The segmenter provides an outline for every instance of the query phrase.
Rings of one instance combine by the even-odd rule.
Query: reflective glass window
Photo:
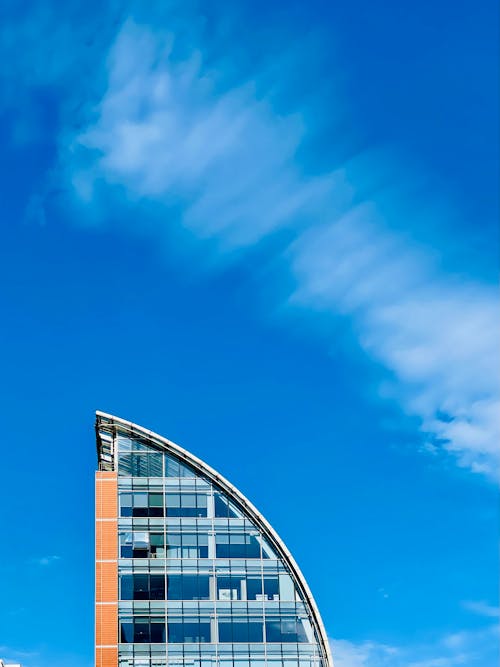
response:
[[[272,577],[264,577],[263,585],[264,587],[264,599],[271,600],[280,600],[279,589],[279,580],[277,576]]]
[[[214,494],[214,509],[216,518],[236,518],[241,516],[231,504],[227,498],[227,497],[220,493],[216,492]]]
[[[120,625],[120,639],[122,643],[161,643],[165,642],[165,619],[162,617],[153,618],[145,617],[135,617],[133,620],[124,622],[123,620]]]
[[[242,585],[244,578],[243,576],[217,576],[217,600],[242,600]]]
[[[224,643],[243,643],[254,642],[258,643],[263,641],[263,622],[258,620],[235,616],[227,618],[220,618],[218,624],[219,642]]]
[[[276,642],[283,643],[287,643],[291,642],[296,643],[308,642],[307,637],[300,619],[281,619],[266,619],[265,628],[266,626],[266,641],[272,643]]]
[[[216,558],[260,558],[260,545],[256,535],[241,533],[218,533],[216,536]]]
[[[167,622],[167,638],[169,643],[207,643],[211,641],[210,632],[210,623],[208,619],[204,620],[196,619],[178,619]]]
[[[207,600],[210,598],[209,575],[178,575],[172,574],[167,577],[167,599],[174,600]]]
[[[167,533],[167,558],[208,558],[208,535],[200,533]]]

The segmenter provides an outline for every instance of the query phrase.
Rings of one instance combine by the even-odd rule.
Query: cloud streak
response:
[[[498,469],[499,405],[500,390],[496,372],[499,354],[496,338],[499,321],[496,293],[491,286],[444,272],[434,252],[412,240],[412,229],[438,224],[442,211],[420,203],[420,194],[410,193],[384,153],[364,152],[346,161],[340,154],[330,156],[335,168],[317,173],[305,158],[313,118],[305,110],[286,113],[277,105],[268,74],[257,71],[241,82],[224,74],[233,69],[228,58],[215,55],[198,35],[172,20],[170,32],[129,19],[121,26],[105,60],[106,82],[97,102],[80,113],[82,127],[66,126],[61,133],[55,188],[64,183],[79,210],[101,222],[108,216],[111,206],[136,206],[138,221],[122,223],[131,231],[144,230],[162,243],[172,229],[184,229],[203,245],[212,262],[237,261],[247,251],[270,239],[281,238],[279,255],[293,285],[285,305],[314,317],[316,313],[350,318],[362,349],[385,370],[388,381],[380,390],[384,397],[395,401],[420,424],[422,450],[451,453],[460,466],[493,477]],[[401,202],[401,191],[406,189],[406,201]],[[146,219],[153,208],[154,222]]]

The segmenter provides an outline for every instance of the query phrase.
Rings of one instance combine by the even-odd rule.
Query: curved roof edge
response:
[[[333,661],[327,635],[318,608],[307,583],[298,565],[284,543],[271,525],[250,501],[233,485],[224,477],[200,459],[175,443],[154,432],[132,422],[127,421],[113,415],[96,410],[96,430],[98,457],[99,459],[101,443],[99,433],[99,427],[111,427],[116,426],[128,431],[132,434],[148,438],[167,452],[171,452],[194,468],[213,482],[241,505],[275,548],[283,560],[288,566],[298,587],[311,610],[317,629],[322,650],[328,667],[333,667]]]

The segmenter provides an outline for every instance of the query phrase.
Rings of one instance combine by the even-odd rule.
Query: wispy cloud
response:
[[[331,646],[335,667],[456,667],[463,665],[470,667],[488,667],[497,663],[499,655],[498,629],[495,624],[486,628],[473,631],[464,631],[445,635],[430,642],[389,645],[373,641],[364,641],[356,642],[340,639],[331,639]]]
[[[61,557],[56,555],[48,555],[34,558],[29,562],[40,566],[45,567],[49,566],[61,560]]]
[[[184,229],[201,244],[210,262],[236,261],[246,250],[280,234],[279,257],[293,285],[285,307],[299,308],[313,319],[317,313],[350,318],[362,349],[387,371],[388,382],[379,388],[384,400],[393,399],[420,424],[422,448],[429,452],[450,452],[460,465],[492,477],[498,468],[499,396],[497,335],[499,320],[496,292],[491,286],[444,271],[433,250],[416,244],[412,237],[420,227],[438,225],[444,209],[433,206],[432,196],[424,190],[411,192],[385,153],[365,151],[346,161],[340,153],[331,155],[333,169],[315,173],[312,159],[304,159],[314,121],[309,112],[297,106],[289,113],[275,99],[276,80],[265,67],[239,80],[222,45],[207,45],[188,24],[165,13],[157,27],[129,19],[122,24],[104,60],[106,71],[95,76],[103,85],[93,104],[78,110],[78,128],[68,120],[59,135],[59,162],[50,188],[66,187],[74,196],[73,203],[89,220],[104,221],[113,208],[125,205],[136,212],[135,221],[123,215],[126,230],[148,234],[163,244],[174,229]],[[51,78],[68,79],[68,74],[51,70]],[[280,80],[291,74],[283,60]]]
[[[423,250],[415,250],[399,235],[386,229],[380,220],[374,202],[364,202],[330,224],[312,229],[303,234],[291,247],[291,262],[298,286],[290,299],[305,308],[328,312],[339,312],[351,315],[363,348],[391,372],[392,380],[385,390],[399,400],[407,412],[420,418],[421,428],[432,451],[440,447],[456,454],[459,464],[493,476],[498,463],[499,421],[498,417],[500,408],[498,379],[490,364],[498,359],[497,340],[499,314],[495,290],[466,280],[455,280],[444,275],[428,260]]]
[[[490,618],[500,618],[500,609],[498,606],[492,605],[487,602],[483,600],[478,601],[464,601],[462,605],[465,609],[477,615]]]
[[[296,154],[304,139],[305,118],[277,115],[270,101],[257,95],[251,81],[220,93],[199,52],[178,63],[169,59],[172,38],[129,22],[124,25],[108,57],[108,88],[95,110],[95,119],[74,138],[66,158],[70,178],[82,203],[99,202],[102,183],[119,187],[129,198],[153,201],[171,211],[178,209],[180,222],[198,237],[214,241],[220,255],[253,245],[277,230],[292,229],[295,239],[285,256],[296,286],[289,302],[312,312],[319,310],[352,317],[363,348],[392,373],[392,394],[409,414],[418,416],[429,449],[445,449],[455,454],[460,465],[492,475],[497,465],[499,386],[492,368],[498,357],[496,334],[499,322],[496,295],[490,287],[444,276],[424,248],[417,248],[401,233],[389,228],[383,213],[388,197],[386,188],[377,188],[368,196],[364,188],[369,168],[378,169],[365,156],[319,178],[302,174]],[[166,212],[163,224],[168,227],[176,217]]]

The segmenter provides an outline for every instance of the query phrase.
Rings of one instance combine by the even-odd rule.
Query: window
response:
[[[308,640],[302,623],[300,619],[291,618],[289,619],[281,619],[277,618],[272,620],[267,619],[265,624],[266,628],[266,641],[272,643],[276,642],[283,643],[291,642],[296,643],[307,642]]]
[[[228,642],[234,643],[263,642],[263,625],[262,620],[255,619],[251,619],[244,617],[233,617],[231,618],[220,618],[218,623],[219,637],[219,642],[224,643]]]
[[[137,517],[148,517],[148,494],[143,492],[144,493],[133,493],[133,505],[132,516]]]
[[[208,534],[200,534],[180,533],[176,534],[170,533],[167,536],[167,558],[208,558]]]
[[[245,578],[242,576],[221,576],[217,578],[217,600],[242,600],[242,582]]]
[[[119,460],[118,471],[120,476],[147,477],[163,477],[163,454],[159,452],[142,452],[140,453],[124,453],[119,455]]]
[[[262,580],[260,576],[256,576],[252,577],[247,577],[247,600],[253,600],[262,599]]]
[[[130,493],[123,493],[123,492],[119,494],[120,516],[125,517],[132,517],[132,505],[133,507],[132,494]]]
[[[120,600],[165,600],[165,580],[164,575],[154,574],[142,573],[140,574],[128,574],[120,576]]]
[[[122,558],[159,558],[165,556],[164,539],[163,533],[130,532],[120,533],[119,539],[120,541],[120,554]]]
[[[207,517],[207,497],[205,494],[183,493],[167,493],[165,498],[166,502],[166,508],[167,516],[176,517]]]
[[[279,580],[277,576],[274,577],[264,577],[263,583],[264,587],[264,599],[271,600],[280,600],[279,589]]]
[[[216,535],[216,558],[260,558],[260,545],[256,535],[241,533],[220,533]]]
[[[148,499],[149,517],[164,517],[163,502],[163,493],[153,492],[148,494]]]
[[[174,600],[206,600],[210,599],[209,575],[168,575],[167,580],[167,599]]]
[[[214,495],[214,500],[215,518],[238,518],[242,516],[241,513],[237,512],[230,502],[227,497],[220,493],[215,492]]]
[[[192,468],[182,463],[175,458],[169,455],[165,455],[165,477],[196,477],[197,475]]]
[[[120,625],[120,641],[123,643],[165,643],[165,621],[164,617],[136,617],[132,619],[123,620]]]
[[[211,641],[210,622],[208,618],[186,618],[172,620],[167,623],[167,637],[168,643],[207,643]]]

